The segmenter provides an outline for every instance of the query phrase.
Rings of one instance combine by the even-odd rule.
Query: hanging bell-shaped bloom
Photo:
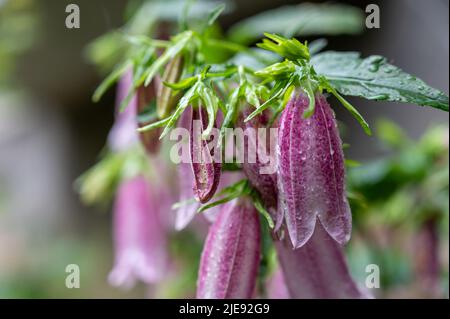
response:
[[[193,187],[195,197],[199,202],[204,203],[208,202],[215,193],[219,184],[221,172],[221,163],[215,161],[215,155],[216,147],[211,143],[214,138],[212,135],[210,140],[206,140],[201,137],[208,124],[208,116],[205,109],[200,106],[197,108],[192,108],[192,117],[190,133],[190,151],[192,168],[194,175],[194,183]]]
[[[221,210],[215,222],[210,228],[202,253],[197,285],[197,299],[226,299],[251,298],[254,293],[260,258],[260,227],[258,214],[252,203],[247,198],[240,198],[222,205]]]
[[[351,231],[351,213],[345,190],[345,171],[342,144],[339,134],[334,114],[324,96],[320,95],[316,96],[314,113],[308,118],[304,119],[304,113],[309,103],[308,99],[303,93],[294,94],[281,115],[277,151],[279,207],[286,221],[287,229],[293,245],[296,248],[303,246],[313,234],[318,218],[325,229],[333,239],[342,244],[349,240]]]
[[[287,240],[281,241],[276,241],[275,245],[285,281],[290,296],[295,299],[351,299],[372,298],[367,292],[363,292],[354,281],[349,272],[341,245],[328,235],[322,226],[318,221],[313,235],[307,243],[300,248],[294,250],[291,245]]]
[[[154,283],[160,281],[167,270],[168,259],[164,226],[160,219],[158,200],[154,195],[150,186],[144,177],[138,176],[127,180],[123,181],[118,190],[114,208],[114,224],[113,231],[114,235],[115,257],[115,263],[108,279],[111,284],[115,286],[121,286],[125,288],[131,288],[138,279],[146,283]]]
[[[108,136],[108,146],[114,151],[122,151],[134,145],[138,142],[138,136],[136,131],[137,127],[136,121],[137,113],[137,97],[133,96],[124,110],[120,112],[120,107],[121,103],[127,96],[132,87],[132,71],[130,70],[123,75],[118,84],[116,98],[116,117],[115,122]]]

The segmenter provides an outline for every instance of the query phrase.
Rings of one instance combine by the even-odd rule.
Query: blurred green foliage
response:
[[[348,249],[352,268],[357,276],[363,281],[366,275],[363,269],[356,268],[365,260],[367,264],[377,263],[381,270],[381,296],[390,296],[389,293],[402,286],[415,297],[439,297],[448,296],[448,259],[445,252],[448,248],[449,200],[449,132],[447,126],[436,126],[431,128],[417,141],[410,139],[404,131],[392,122],[382,119],[377,125],[377,136],[390,155],[348,170],[348,181],[353,214],[356,240],[351,240]],[[421,281],[423,277],[427,277],[427,282],[432,282],[431,288]],[[418,285],[411,287],[412,282]]]
[[[35,2],[31,0],[4,0],[0,2],[0,86],[10,86],[11,76],[14,70],[17,57],[31,47],[35,40],[39,32],[38,25],[38,13],[35,7]]]

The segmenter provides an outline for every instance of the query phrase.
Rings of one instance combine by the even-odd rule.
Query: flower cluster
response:
[[[119,176],[115,176],[116,190],[114,229],[116,252],[116,264],[110,276],[111,284],[128,285],[136,278],[150,284],[162,280],[170,262],[167,243],[170,232],[188,228],[196,215],[204,215],[210,224],[200,260],[196,297],[201,298],[248,298],[260,296],[259,264],[269,256],[262,242],[270,240],[280,263],[269,287],[276,285],[282,297],[303,298],[365,298],[370,296],[359,288],[350,275],[343,251],[343,245],[350,239],[352,224],[351,210],[347,197],[343,147],[334,112],[327,100],[329,95],[334,96],[359,122],[369,135],[369,125],[343,95],[354,95],[370,99],[412,102],[448,110],[448,97],[433,89],[415,95],[411,90],[423,82],[416,78],[396,88],[385,83],[405,76],[404,72],[389,64],[382,57],[363,59],[355,54],[331,52],[318,53],[318,47],[269,33],[259,47],[272,53],[267,55],[236,43],[211,37],[209,31],[222,10],[222,5],[214,10],[200,28],[186,28],[168,40],[127,35],[131,50],[95,94],[96,99],[119,78],[117,119],[108,139],[112,153],[133,153],[122,160]],[[179,164],[174,175],[164,162],[167,136],[175,127],[189,131],[189,137],[178,142],[188,146],[190,160]],[[234,154],[230,161],[218,161],[234,141],[226,138],[228,128],[275,129],[278,134],[247,135],[240,148],[246,154]],[[210,50],[223,51],[225,56],[218,63]],[[265,173],[263,168],[268,162],[275,163],[275,170]],[[249,150],[257,151],[250,161]],[[403,90],[401,86],[409,85],[409,91]],[[92,180],[88,174],[85,184]]]

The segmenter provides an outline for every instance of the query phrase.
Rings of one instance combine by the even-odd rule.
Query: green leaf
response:
[[[209,209],[228,202],[241,196],[241,194],[237,192],[235,193],[231,193],[231,194],[220,199],[207,204],[200,207],[197,211],[197,213],[201,213]]]
[[[199,81],[186,92],[186,93],[180,100],[175,111],[169,119],[166,126],[161,135],[160,138],[161,139],[172,129],[181,115],[188,106],[191,101],[198,97],[198,90],[202,82]]]
[[[304,90],[308,98],[309,103],[308,108],[304,111],[303,116],[305,119],[310,117],[314,114],[315,106],[315,95],[312,88],[311,89],[311,85],[310,81],[306,81],[304,88]]]
[[[245,88],[245,98],[248,104],[249,104],[255,107],[255,108],[259,108],[260,106],[260,102],[258,97],[253,87],[249,85],[246,85]]]
[[[197,212],[201,213],[208,209],[225,203],[230,201],[243,195],[249,191],[249,185],[247,179],[243,179],[231,185],[226,187],[220,192],[216,194],[213,198],[221,198],[217,200],[207,204],[200,207]]]
[[[346,5],[336,4],[314,4],[306,3],[301,5],[285,6],[264,12],[243,20],[231,28],[229,32],[229,36],[231,40],[244,44],[249,44],[260,38],[263,32],[268,32],[280,34],[286,37],[299,36],[327,35],[350,34],[356,34],[364,31],[364,21],[365,17],[362,11],[358,8]]]
[[[208,19],[208,26],[212,26],[225,9],[226,7],[226,5],[224,4],[220,4],[209,14]]]
[[[437,108],[448,112],[449,108],[449,102],[448,97],[442,92],[429,86],[419,79],[406,73],[397,67],[387,63],[386,59],[380,56],[371,56],[362,60],[359,53],[355,52],[338,52],[328,51],[314,56],[311,61],[317,73],[324,76],[335,89],[341,94],[346,95],[362,97],[371,100],[380,100],[410,103]]]
[[[257,46],[263,49],[271,51],[276,53],[283,57],[288,59],[294,61],[301,59],[309,60],[310,56],[309,51],[307,46],[303,44],[295,38],[288,39],[278,35],[267,33],[263,33],[267,38],[263,39],[263,43],[258,43]]]
[[[295,72],[295,65],[292,61],[286,60],[286,61],[275,63],[261,70],[256,71],[254,75],[265,78],[271,78],[284,77],[288,74]]]
[[[289,90],[295,80],[295,76],[290,76],[292,77],[287,80],[282,80],[278,82],[272,90],[273,93],[271,97],[264,103],[258,108],[249,115],[245,120],[245,122],[249,121],[259,114],[263,112],[265,110],[278,99],[281,97],[284,97],[285,93]]]
[[[355,107],[346,100],[339,94],[338,94],[334,88],[327,86],[327,90],[333,94],[341,103],[357,120],[364,130],[367,135],[372,135],[372,133],[369,125]]]
[[[206,86],[202,85],[202,87],[199,91],[199,95],[205,105],[208,117],[208,123],[207,127],[202,134],[203,139],[204,138],[208,138],[214,126],[216,113],[218,108],[218,99],[213,90]]]
[[[132,65],[131,61],[127,60],[126,62],[121,64],[108,76],[107,76],[94,92],[92,99],[94,102],[98,102],[104,94],[113,84],[117,82],[122,75],[129,69],[133,66]]]
[[[229,101],[226,105],[226,111],[224,115],[224,119],[222,125],[220,129],[219,137],[218,148],[225,152],[225,148],[221,147],[223,146],[226,134],[226,129],[232,127],[235,120],[237,116],[238,106],[241,95],[241,87],[233,89],[228,100]]]
[[[157,128],[165,126],[168,124],[171,118],[169,117],[164,119],[163,119],[159,121],[152,123],[143,127],[137,129],[138,132],[143,132]]]
[[[192,77],[189,77],[182,80],[176,83],[173,83],[163,82],[164,85],[176,91],[183,90],[190,88],[198,79],[197,75]]]
[[[270,215],[270,214],[265,208],[259,195],[254,195],[253,197],[252,195],[253,204],[256,209],[266,220],[270,229],[273,229],[275,225],[274,226],[274,222]]]

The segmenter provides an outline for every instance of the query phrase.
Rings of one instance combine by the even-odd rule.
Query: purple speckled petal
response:
[[[274,242],[280,263],[282,268],[290,296],[296,299],[311,299],[316,298],[327,299],[350,299],[371,298],[371,296],[361,290],[351,277],[347,266],[342,248],[334,239],[329,236],[319,221],[315,228],[314,234],[306,244],[300,248],[293,250],[291,245],[287,240]]]
[[[192,118],[190,134],[190,149],[192,169],[194,174],[194,183],[193,187],[195,197],[199,202],[204,203],[208,202],[215,193],[219,184],[221,172],[221,163],[216,163],[214,160],[214,154],[215,148],[210,148],[209,144],[210,140],[205,140],[200,137],[207,126],[208,117],[205,109],[200,106],[192,110]],[[200,124],[196,130],[195,124],[196,122]]]
[[[324,206],[318,209],[318,216],[322,224],[331,237],[341,244],[345,243],[349,240],[351,235],[352,219],[350,208],[346,194],[345,183],[345,164],[342,144],[334,114],[324,96],[321,95],[316,97],[316,104],[319,129],[324,132],[317,135],[322,139],[318,142],[322,147],[321,156],[317,156],[320,164],[325,190],[326,196],[322,196],[325,200]]]
[[[114,151],[122,151],[136,144],[138,140],[136,117],[137,115],[137,97],[133,96],[125,110],[119,114],[119,107],[121,103],[126,97],[132,85],[132,71],[130,70],[123,75],[118,84],[116,98],[116,117],[115,122],[108,136],[108,146]]]
[[[317,218],[321,221],[327,232],[338,242],[342,244],[349,240],[351,231],[351,211],[346,197],[345,186],[345,171],[342,145],[333,112],[323,96],[317,95],[314,115],[307,119],[303,119],[303,114],[308,106],[308,100],[302,93],[291,99],[284,111],[280,123],[279,143],[277,151],[278,175],[278,186],[280,194],[280,209],[285,217],[289,234],[294,247],[298,248],[306,243],[313,233]]]
[[[210,228],[202,253],[197,286],[197,299],[224,299],[251,298],[254,292],[260,259],[260,233],[259,216],[252,203],[248,199],[242,198],[224,204],[215,222]]]
[[[114,208],[114,229],[115,261],[114,267],[109,275],[108,279],[111,284],[115,286],[121,286],[127,288],[131,288],[137,279],[147,283],[153,283],[161,280],[167,270],[168,259],[166,247],[166,240],[164,228],[160,220],[157,201],[148,183],[144,177],[138,176],[125,181],[119,187]]]

